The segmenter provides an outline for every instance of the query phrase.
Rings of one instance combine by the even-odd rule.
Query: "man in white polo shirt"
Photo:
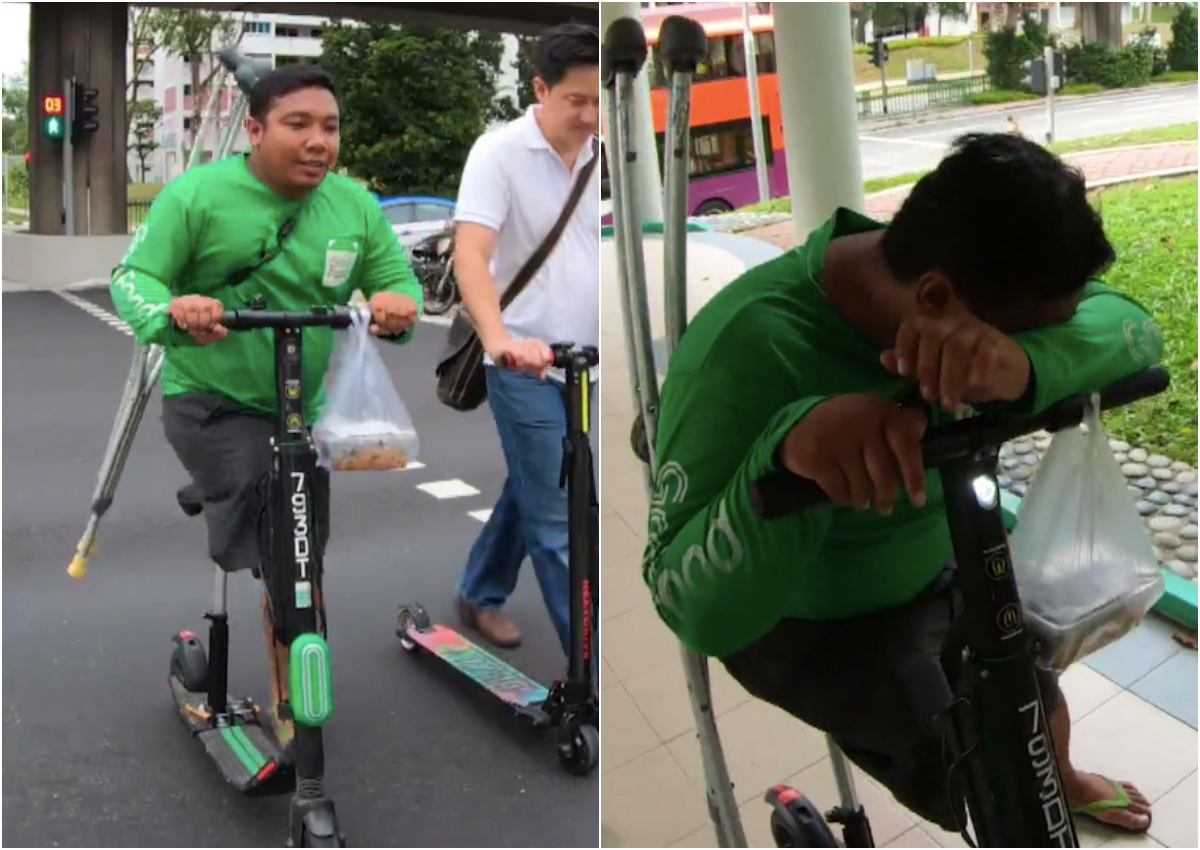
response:
[[[566,423],[561,388],[562,376],[554,373],[549,342],[599,346],[599,169],[593,168],[587,185],[559,240],[538,272],[501,315],[500,296],[559,219],[577,177],[597,151],[592,139],[600,128],[599,39],[596,27],[569,23],[546,32],[536,47],[534,89],[538,102],[525,116],[479,139],[471,151],[461,181],[456,211],[455,270],[464,302],[485,352],[487,393],[508,466],[508,476],[498,502],[470,554],[458,590],[458,612],[465,623],[495,645],[509,647],[520,644],[521,632],[500,610],[516,585],[524,557],[530,557],[565,654],[569,647],[568,505],[566,489],[559,486]]]

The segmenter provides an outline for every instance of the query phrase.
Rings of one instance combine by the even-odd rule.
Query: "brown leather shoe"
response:
[[[489,642],[495,646],[503,648],[514,648],[521,644],[522,637],[519,629],[515,623],[496,610],[492,609],[478,610],[460,597],[457,601],[457,609],[460,618],[465,625],[475,630]]]

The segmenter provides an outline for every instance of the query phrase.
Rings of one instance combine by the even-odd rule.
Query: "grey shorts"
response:
[[[722,660],[727,670],[749,692],[831,736],[850,760],[893,793],[900,804],[947,830],[957,832],[966,815],[961,796],[952,797],[949,782],[950,753],[945,736],[946,712],[953,697],[941,662],[953,620],[962,614],[962,601],[953,584],[954,567],[950,565],[928,589],[907,605],[863,618],[835,621],[785,620],[756,643]],[[1061,698],[1056,675],[1039,669],[1038,682],[1048,713]]]
[[[266,483],[272,460],[271,439],[274,433],[273,420],[221,396],[193,393],[164,397],[161,413],[165,436],[202,495],[210,558],[227,573],[249,570],[260,576],[263,523],[265,519]],[[322,552],[328,541],[330,523],[329,472],[319,468],[314,480],[315,533]]]

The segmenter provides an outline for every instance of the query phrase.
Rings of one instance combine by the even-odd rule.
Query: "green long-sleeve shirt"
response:
[[[385,290],[408,295],[422,308],[422,290],[378,202],[363,188],[345,177],[330,173],[303,202],[282,198],[253,176],[243,156],[232,156],[188,171],[163,188],[112,277],[110,289],[119,315],[129,324],[138,342],[166,347],[162,381],[164,396],[190,392],[216,393],[268,414],[275,412],[276,400],[272,330],[233,331],[221,342],[201,346],[174,326],[166,310],[170,298],[194,293],[218,299],[230,310],[245,307],[253,298],[262,297],[268,310],[306,310],[315,306],[344,306],[357,288],[368,297]],[[324,397],[323,380],[329,364],[335,330],[310,327],[303,332],[305,416],[311,422],[318,418]],[[288,221],[294,222],[277,256],[236,287],[225,285],[230,274],[253,265],[277,247],[281,230]],[[396,339],[406,343],[412,330]]]
[[[823,256],[830,239],[884,226],[847,210],[839,210],[804,246],[754,268],[717,294],[693,319],[673,357],[663,389],[656,447],[660,468],[651,505],[643,572],[660,616],[688,648],[718,658],[746,647],[787,617],[816,620],[858,617],[908,602],[929,584],[952,554],[940,477],[935,470],[927,473],[927,504],[917,509],[902,495],[890,517],[826,505],[768,523],[754,515],[749,501],[750,483],[774,468],[774,453],[786,434],[818,403],[834,395],[874,391],[900,399],[912,386],[881,367],[878,350],[829,306],[821,286]],[[1073,393],[1093,391],[1159,361],[1163,342],[1157,328],[1138,304],[1105,286],[1091,283],[1071,321],[1014,336],[1028,354],[1035,382],[1035,411]],[[950,417],[935,411],[933,425]]]

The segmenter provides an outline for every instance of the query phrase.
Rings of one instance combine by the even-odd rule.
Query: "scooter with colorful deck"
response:
[[[589,437],[590,423],[589,392],[591,372],[598,366],[599,354],[593,346],[578,348],[572,343],[553,343],[554,367],[565,371],[564,393],[567,426],[560,486],[567,486],[569,523],[570,647],[567,676],[548,688],[447,626],[433,623],[421,604],[401,605],[395,632],[408,652],[424,651],[471,679],[538,728],[558,728],[558,754],[561,765],[572,774],[585,775],[594,770],[599,760],[599,708],[593,685],[596,601],[599,590],[599,512],[593,456]]]

